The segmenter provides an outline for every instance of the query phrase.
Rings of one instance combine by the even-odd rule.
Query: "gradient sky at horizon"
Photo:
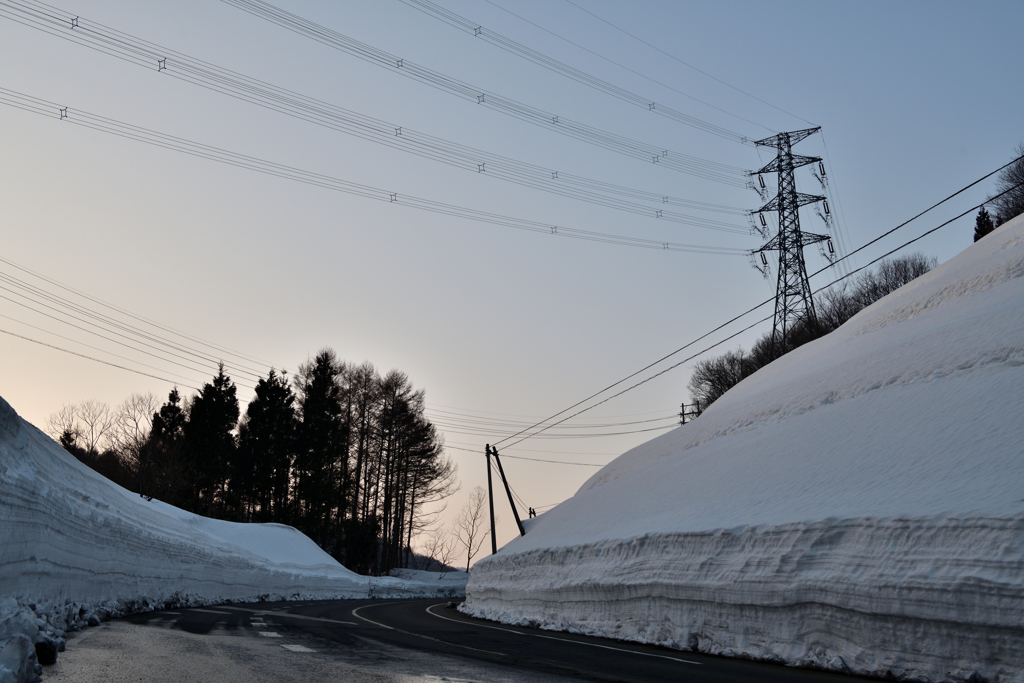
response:
[[[250,356],[263,373],[271,366],[291,370],[326,345],[344,359],[407,372],[439,422],[495,419],[526,422],[555,413],[685,344],[774,293],[743,256],[702,255],[616,246],[525,232],[342,194],[69,125],[59,120],[0,105],[0,258],[154,321]],[[812,124],[824,127],[795,151],[825,157],[846,248],[859,246],[1004,163],[1024,136],[1017,52],[1024,5],[1018,2],[788,3],[574,2],[709,75],[671,59],[563,0],[438,0],[439,4],[487,28],[631,91],[754,139]],[[746,249],[759,247],[761,237],[678,225],[560,197],[443,165],[254,106],[42,33],[0,16],[0,87],[206,144],[398,193],[551,224],[657,240]],[[750,209],[762,204],[758,195],[599,149],[458,99],[303,38],[216,0],[146,3],[123,0],[57,0],[52,6],[179,52],[385,121],[545,167],[662,194]],[[281,0],[281,7],[369,44],[485,89],[608,131],[732,166],[757,169],[773,155],[695,129],[617,100],[520,59],[397,1],[323,3]],[[134,391],[166,396],[172,385],[0,333],[0,396],[39,427],[62,404],[95,398],[114,405]],[[0,290],[0,329],[49,343],[199,386],[215,369],[187,370],[128,351],[24,307],[24,298]],[[671,417],[687,397],[688,363],[568,424],[605,425]],[[541,508],[570,496],[597,468],[508,459],[504,468],[527,504]],[[660,431],[602,437],[530,439],[506,454],[601,465]],[[500,439],[453,426],[443,428],[464,487],[448,507],[456,511],[471,487],[485,484],[482,444]],[[994,186],[988,181],[851,259],[856,267],[982,201]],[[912,247],[944,262],[970,245],[974,218],[969,215]],[[547,33],[502,8],[673,88],[658,85]],[[718,349],[748,345],[769,327],[763,324]],[[501,505],[501,543],[515,534],[510,512]],[[819,192],[805,168],[797,173],[800,191]],[[822,221],[804,211],[803,229],[822,233]],[[0,274],[40,282],[0,261]],[[583,433],[646,429],[646,425],[582,429]],[[809,271],[824,266],[815,249],[807,250]],[[745,228],[743,217],[706,214]],[[253,393],[240,385],[241,410]],[[827,270],[812,285],[833,279]]]

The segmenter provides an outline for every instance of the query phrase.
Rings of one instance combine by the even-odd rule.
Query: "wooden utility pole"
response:
[[[509,485],[505,476],[498,456],[498,452],[495,447],[492,451],[509,500],[518,528],[520,532],[521,536],[525,536],[525,530],[520,519]]]
[[[490,459],[491,453],[491,448],[489,444],[485,444],[485,449],[487,468],[488,494],[490,517],[490,529],[492,550],[492,554],[497,554],[497,549],[495,531],[495,521],[492,482],[491,463]]]

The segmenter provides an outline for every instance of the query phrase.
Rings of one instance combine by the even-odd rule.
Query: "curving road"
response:
[[[73,638],[52,672],[54,680],[245,681],[323,680],[374,681],[446,680],[451,681],[527,681],[543,683],[571,680],[611,681],[774,682],[791,681],[853,683],[854,677],[729,658],[674,651],[663,648],[500,624],[466,617],[454,609],[454,603],[437,600],[365,600],[225,605],[142,614],[111,622]]]
[[[344,658],[346,664],[383,675],[398,675],[400,680],[417,680],[553,681],[576,680],[607,681],[678,681],[738,683],[746,681],[823,681],[851,683],[854,677],[783,667],[735,658],[706,655],[576,635],[501,625],[465,616],[450,603],[434,600],[360,600],[227,605],[134,615],[123,621],[140,626],[159,626],[199,636],[230,633],[273,647],[263,650],[287,656]]]

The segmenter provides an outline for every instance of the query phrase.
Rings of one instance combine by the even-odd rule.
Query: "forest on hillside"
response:
[[[145,497],[155,498],[200,515],[239,522],[271,522],[293,525],[352,571],[379,575],[410,564],[412,539],[437,519],[437,503],[457,490],[456,467],[443,453],[443,440],[424,414],[424,391],[415,389],[406,374],[394,369],[382,376],[370,363],[354,364],[339,360],[333,351],[325,348],[291,375],[272,369],[256,383],[255,394],[242,415],[235,385],[221,364],[216,375],[197,394],[184,398],[176,387],[162,404],[151,394],[134,394],[114,409],[95,400],[66,405],[48,419],[48,431],[75,457],[118,484]]]

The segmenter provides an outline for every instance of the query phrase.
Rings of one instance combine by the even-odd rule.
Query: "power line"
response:
[[[746,136],[664,105],[598,78],[490,30],[428,0],[400,0],[401,2],[462,31],[486,41],[499,48],[551,71],[633,105],[731,141],[745,144],[749,141]],[[603,59],[607,58],[562,37],[487,0],[493,5],[559,38]],[[642,74],[615,62],[611,63],[646,78]],[[692,96],[658,82],[662,85],[688,97]],[[708,103],[699,100],[703,105]]]
[[[436,421],[443,422],[469,428],[475,428],[479,426],[492,427],[515,428],[533,423],[527,421],[515,420],[499,420],[491,418],[480,418],[472,416],[464,416],[431,409],[427,409],[427,414],[434,414]],[[658,418],[620,422],[607,422],[596,424],[567,425],[566,428],[579,429],[588,429],[647,424],[677,419],[677,415],[673,413]]]
[[[72,29],[68,20],[31,6],[32,0],[23,2],[0,2],[0,15],[46,33],[152,70],[154,64],[162,64],[159,73],[301,120],[474,173],[482,173],[512,183],[638,215],[694,226],[738,232],[747,232],[741,226],[666,210],[667,205],[743,216],[743,209],[702,202],[616,185],[527,163],[446,140],[336,106],[217,66],[102,25],[82,20]],[[686,172],[738,187],[746,185],[736,169],[724,173],[725,168],[707,164],[689,163]],[[637,203],[633,200],[657,204],[658,209]],[[52,11],[60,11],[37,2]]]
[[[534,432],[527,434],[530,430],[540,427],[549,421],[566,413],[634,377],[700,341],[735,321],[772,302],[774,298],[766,300],[724,323],[673,352],[563,410],[511,436],[505,438],[494,445],[499,445],[514,438],[526,434],[508,446],[516,445],[545,431],[628,392],[676,368],[748,330],[772,318],[768,316],[723,339],[695,354],[621,391],[556,422],[546,425]],[[1024,157],[1023,155],[998,168],[950,195],[906,221],[840,258],[846,259],[905,226],[933,209],[955,197]],[[983,206],[995,198],[1015,189],[1015,186],[981,203],[917,237],[865,265],[838,278],[827,285],[814,290],[814,294],[847,278],[891,254],[946,226]],[[808,276],[812,277],[835,265],[833,263]]]
[[[697,102],[745,122],[765,129],[772,133],[777,132],[773,129],[712,104],[631,68],[598,52],[594,51],[544,27],[500,5],[492,0],[484,0],[489,4],[555,37],[614,65],[658,85]]]
[[[329,28],[259,0],[222,0],[227,4],[327,46],[462,99],[599,147],[635,158],[678,170],[684,170],[685,164],[712,164],[726,170],[735,168],[675,152],[665,147],[648,144],[586,125],[505,97],[432,70],[350,38]],[[742,175],[742,170],[736,169],[737,175]]]
[[[193,372],[200,371],[198,368],[160,356],[152,352],[140,349],[130,344],[104,335],[97,332],[46,313],[6,296],[0,295],[0,298],[33,311],[61,323],[132,350],[158,359],[164,362],[172,364]],[[29,300],[51,310],[58,311],[52,307],[35,301],[25,296]],[[75,320],[85,322],[80,318],[65,313],[61,313]],[[6,288],[0,286],[1,291],[11,291]],[[143,346],[149,346],[154,349],[151,345],[143,344]]]
[[[11,90],[0,88],[0,103],[52,118],[59,115],[61,121],[218,162],[327,189],[430,212],[542,234],[648,249],[722,255],[738,255],[746,253],[742,249],[664,241],[586,230],[525,219],[468,208],[390,191],[288,166],[154,131],[79,110],[74,110]]]
[[[618,457],[622,452],[582,452],[576,451],[529,449],[530,448],[517,448],[515,452],[524,453],[540,453],[567,456],[571,455],[594,456],[612,458]],[[452,444],[459,446],[467,447],[472,446],[472,452],[476,453],[479,449],[479,443],[455,442],[446,442],[445,445]],[[471,450],[466,447],[459,450]]]
[[[647,41],[631,33],[571,0],[564,0],[571,5],[637,41],[642,43],[679,63],[740,93],[774,109],[805,122],[812,126],[816,124],[760,98],[733,85],[667,52]]]
[[[549,440],[587,439],[612,436],[618,436],[664,430],[678,426],[678,417],[669,424],[657,427],[613,432],[606,432],[587,434],[546,434],[537,438]],[[432,423],[445,430],[446,434],[456,434],[464,436],[493,436],[494,432],[485,430],[467,431],[460,430],[459,428],[448,426],[432,421]]]
[[[144,367],[163,372],[162,368],[146,364],[130,358],[116,354],[96,346],[90,345],[80,341],[51,331],[46,329],[0,313],[0,317],[10,320],[24,326],[80,345],[109,355],[126,361],[136,363]],[[174,375],[180,379],[191,380],[179,375]],[[20,337],[29,341],[36,341],[25,337]]]
[[[0,255],[0,262],[43,281],[51,285],[134,320],[189,341],[206,347],[215,351],[222,357],[234,357],[253,363],[258,363],[268,367],[274,365],[268,361],[248,356],[237,351],[213,344],[207,341],[187,334],[126,310],[103,300],[99,299],[16,263]]]
[[[526,418],[530,421],[537,419],[536,415],[515,414],[503,413],[480,410],[470,410],[455,406],[444,405],[431,402],[428,410],[435,412],[449,412],[454,415],[461,415],[475,417],[487,417],[492,416],[500,418]],[[646,417],[654,415],[665,415],[665,410],[658,410],[636,413],[631,413],[608,416],[594,416],[586,419],[615,419],[617,420],[636,417]],[[676,415],[673,411],[672,415]]]
[[[178,382],[110,362],[67,349],[6,330],[0,329],[0,333],[6,334],[15,337],[40,345],[66,353],[77,356],[136,374],[164,381],[179,386]],[[187,385],[180,385],[198,391],[198,388]]]
[[[4,273],[0,272],[0,281],[29,292],[60,307],[82,314],[86,318],[81,318],[36,300],[26,294],[17,292],[0,285],[0,290],[19,296],[26,300],[78,321],[124,338],[183,360],[197,360],[204,363],[217,363],[221,360],[182,346],[161,337],[153,335],[99,313],[73,303],[66,299],[52,294]],[[0,297],[31,309],[37,313],[66,324],[71,324],[56,317],[5,297]],[[234,365],[235,371],[258,379],[261,375]],[[151,341],[170,350],[162,349],[139,339]],[[85,331],[95,334],[89,330]]]

